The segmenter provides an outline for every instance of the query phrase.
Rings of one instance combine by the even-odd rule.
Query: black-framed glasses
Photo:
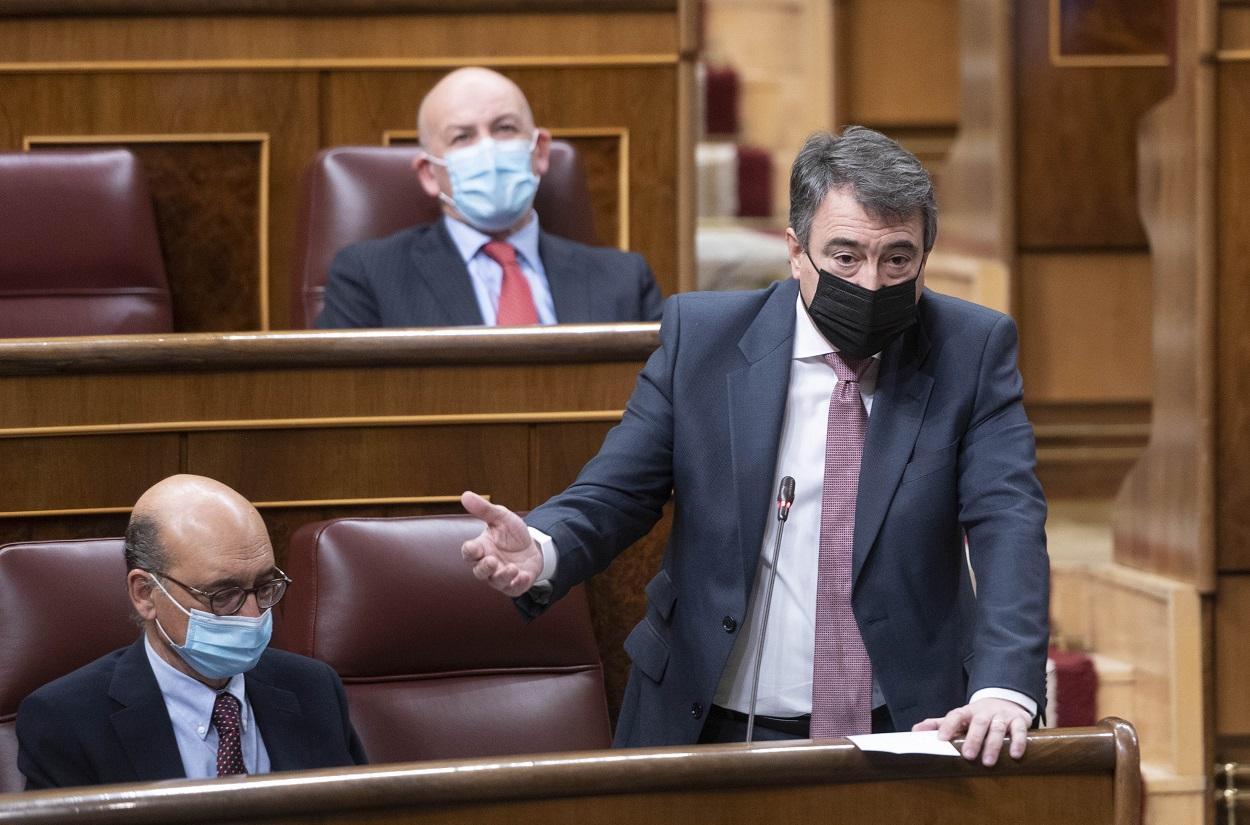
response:
[[[279,577],[262,583],[251,588],[229,587],[209,593],[186,584],[165,573],[148,572],[174,583],[191,593],[206,601],[212,614],[225,616],[237,614],[246,602],[248,595],[255,594],[258,607],[262,610],[273,608],[283,597],[292,580],[277,567]]]

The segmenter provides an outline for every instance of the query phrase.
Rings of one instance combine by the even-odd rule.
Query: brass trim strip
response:
[[[1048,46],[1050,63],[1057,68],[1120,68],[1143,67],[1167,67],[1170,63],[1169,55],[1156,53],[1136,55],[1099,54],[1095,55],[1063,55],[1059,46],[1061,39],[1060,8],[1060,0],[1049,0],[1049,25]]]
[[[258,510],[275,509],[292,509],[343,506],[366,506],[416,504],[442,504],[459,503],[460,495],[438,495],[432,496],[356,498],[295,500],[260,502],[252,502]],[[0,519],[37,518],[58,518],[62,517],[128,514],[133,508],[129,506],[121,507],[96,507],[0,512]],[[490,495],[483,495],[484,499],[490,500]]]
[[[469,66],[486,66],[494,68],[549,67],[572,68],[601,68],[627,66],[676,65],[682,61],[679,53],[629,53],[604,55],[482,55],[459,58],[440,57],[430,58],[344,58],[182,59],[10,62],[0,63],[0,73],[29,73],[215,71],[365,70],[400,70],[451,69]]]
[[[32,135],[23,137],[22,150],[27,152],[40,145],[57,144],[82,144],[175,143],[258,143],[260,148],[258,195],[258,223],[257,230],[259,331],[271,330],[269,301],[269,236],[270,134],[265,132],[230,133],[155,133],[121,134]]]
[[[630,240],[630,131],[628,127],[552,127],[548,130],[554,138],[599,137],[616,137],[618,141],[618,161],[617,168],[618,204],[617,248],[628,251]],[[418,129],[387,129],[382,132],[381,143],[385,146],[393,146],[396,139],[418,139]]]
[[[130,423],[0,428],[0,438],[66,437],[181,432],[196,432],[242,430],[343,428],[404,427],[481,424],[489,425],[561,423],[620,421],[624,410],[593,410],[585,411],[523,412],[382,416],[360,416],[276,419],[239,419],[192,421],[139,422]]]
[[[1224,49],[1215,51],[1214,58],[1217,63],[1227,63],[1250,62],[1250,49]]]

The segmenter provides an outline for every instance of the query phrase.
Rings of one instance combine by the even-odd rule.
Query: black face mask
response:
[[[916,277],[873,291],[819,269],[808,253],[809,261],[819,274],[819,280],[811,302],[807,309],[810,318],[826,339],[840,351],[853,358],[865,358],[880,352],[892,341],[916,322]]]

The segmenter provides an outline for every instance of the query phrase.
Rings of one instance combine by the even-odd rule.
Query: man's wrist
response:
[[[1025,694],[1010,689],[991,687],[981,689],[973,693],[969,700],[969,704],[984,699],[996,698],[1010,701],[1022,708],[1032,719],[1037,716],[1037,702]]]

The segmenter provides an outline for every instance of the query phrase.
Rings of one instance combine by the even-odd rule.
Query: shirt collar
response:
[[[447,230],[463,261],[467,263],[478,254],[483,246],[494,238],[445,213],[443,219]],[[505,239],[509,243],[516,249],[522,263],[534,270],[538,269],[539,254],[538,249],[540,232],[539,217],[536,211],[531,211],[532,219]]]
[[[179,720],[185,720],[200,739],[205,739],[211,722],[212,711],[218,691],[178,670],[165,661],[155,650],[149,638],[144,634],[144,642],[146,654],[172,720],[177,724]],[[246,709],[244,675],[239,673],[229,680],[224,689],[239,700],[241,708]],[[247,713],[245,709],[241,714],[244,728],[247,724]]]

